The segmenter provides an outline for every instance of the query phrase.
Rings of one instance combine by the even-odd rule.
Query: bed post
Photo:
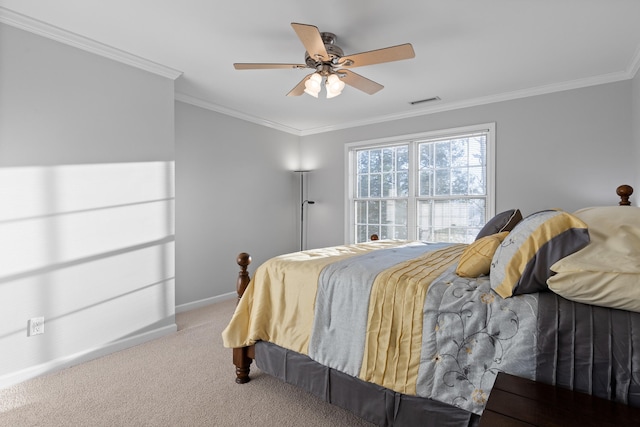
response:
[[[251,347],[242,347],[240,348],[233,348],[233,363],[236,367],[236,383],[243,384],[250,381],[249,373],[252,360],[250,356]],[[251,262],[251,258],[249,254],[243,252],[239,254],[236,261],[240,268],[237,281],[237,285],[238,303],[244,293],[250,281],[250,277],[247,268]]]
[[[241,252],[237,257],[236,263],[241,267],[240,271],[238,275],[236,288],[238,296],[238,302],[244,293],[250,281],[250,277],[248,271],[248,267],[251,262],[251,256],[247,253]]]
[[[622,186],[617,187],[616,191],[617,195],[622,199],[619,203],[620,206],[631,206],[631,201],[630,203],[629,198],[633,193],[633,189],[631,186],[627,185],[620,185]]]

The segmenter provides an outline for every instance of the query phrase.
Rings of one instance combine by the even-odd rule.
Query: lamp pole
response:
[[[293,172],[300,173],[300,212],[301,216],[300,225],[300,251],[302,251],[304,247],[304,205],[307,204],[311,205],[315,203],[314,201],[310,200],[304,198],[304,174],[310,172],[309,170],[297,170]]]
[[[301,205],[301,219],[300,240],[300,250],[303,250],[303,233],[304,229],[303,225],[304,219],[304,204],[306,203],[310,205],[315,203],[314,201],[308,200],[304,200]]]

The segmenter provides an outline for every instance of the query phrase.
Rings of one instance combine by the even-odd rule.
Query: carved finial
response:
[[[236,287],[239,301],[246,289],[250,281],[250,277],[247,268],[251,262],[251,258],[249,254],[242,252],[237,257],[237,263],[241,268],[238,274],[237,283]]]
[[[631,201],[630,203],[629,198],[633,193],[633,189],[631,186],[627,185],[620,185],[616,190],[617,195],[622,199],[619,203],[620,206],[627,206],[631,205]]]
[[[246,269],[251,262],[251,256],[247,253],[243,252],[237,255],[237,264],[245,269]]]

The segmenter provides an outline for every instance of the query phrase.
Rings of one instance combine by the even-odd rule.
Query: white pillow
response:
[[[548,279],[547,284],[552,291],[570,300],[596,305],[640,312],[640,207],[613,206],[588,208],[577,211],[573,214],[588,224],[591,242],[583,249],[556,262],[551,268],[556,274]]]
[[[575,212],[574,215],[581,219],[587,224],[591,242],[585,248],[558,261],[551,269],[556,272],[569,271],[604,271],[634,273],[640,273],[640,207],[613,206],[609,207],[586,208]]]

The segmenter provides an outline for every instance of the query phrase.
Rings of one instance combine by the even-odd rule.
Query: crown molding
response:
[[[18,13],[4,7],[0,7],[0,22],[62,43],[71,46],[153,73],[173,80],[184,74],[180,71],[163,65],[137,56],[77,34],[67,31],[44,22]]]
[[[256,124],[282,131],[291,134],[298,136],[302,136],[301,131],[297,129],[278,123],[227,108],[192,96],[177,92],[175,92],[175,100],[196,106],[233,117]]]
[[[402,113],[379,116],[357,121],[353,121],[337,125],[332,125],[301,130],[226,108],[188,95],[177,93],[175,95],[176,100],[234,117],[260,125],[269,127],[299,136],[307,136],[392,121],[416,117],[454,110],[531,97],[621,81],[632,79],[640,67],[640,47],[627,71],[613,73],[555,84],[540,86],[532,88],[455,102],[441,103],[424,108]]]
[[[634,66],[624,72],[619,72],[561,83],[542,86],[483,97],[476,98],[457,102],[441,103],[429,107],[408,112],[375,117],[364,120],[350,122],[339,125],[333,125],[303,130],[299,133],[304,136],[351,128],[416,117],[448,111],[519,99],[565,91],[632,79],[640,64],[640,57],[634,61]],[[636,68],[635,73],[632,68]]]
[[[234,110],[188,95],[176,92],[174,96],[176,100],[243,120],[298,136],[304,136],[410,118],[442,112],[529,97],[625,80],[633,79],[640,70],[640,47],[639,45],[626,71],[619,72],[556,84],[548,85],[456,102],[440,102],[435,105],[402,113],[381,116],[339,124],[307,129],[298,129]],[[119,62],[174,80],[181,76],[183,72],[129,53],[16,12],[0,6],[0,22]]]
[[[555,84],[540,86],[532,88],[455,102],[441,103],[424,108],[402,113],[379,116],[357,121],[352,121],[337,125],[331,125],[301,130],[236,111],[184,94],[176,93],[175,98],[177,100],[257,124],[269,127],[299,136],[307,136],[392,121],[411,118],[454,110],[525,98],[610,83],[632,79],[640,67],[640,47],[635,58],[628,70],[624,72],[618,72]]]

